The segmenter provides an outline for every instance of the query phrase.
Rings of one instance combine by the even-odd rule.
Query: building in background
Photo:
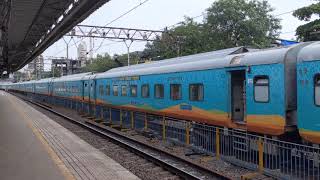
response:
[[[42,55],[40,55],[37,57],[27,65],[27,69],[26,67],[25,72],[27,75],[27,79],[41,79],[42,77],[42,75],[44,71],[44,59]]]
[[[43,55],[39,55],[35,60],[36,64],[36,70],[41,73],[45,72],[44,71],[44,59]]]
[[[78,57],[79,62],[80,60],[81,66],[81,67],[85,67],[87,63],[87,47],[85,42],[83,40],[79,45],[77,49]]]
[[[79,73],[81,70],[81,60],[77,60],[61,58],[60,59],[56,58],[57,59],[52,59],[51,70],[52,71],[58,71],[60,74],[60,76],[75,74]],[[55,74],[55,72],[52,73]]]

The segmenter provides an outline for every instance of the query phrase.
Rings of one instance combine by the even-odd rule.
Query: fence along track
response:
[[[117,133],[110,131],[104,128],[100,125],[96,123],[89,123],[89,124],[75,120],[56,111],[47,106],[19,96],[21,98],[29,102],[61,117],[93,132],[99,135],[111,140],[132,152],[138,155],[143,157],[149,161],[154,163],[171,172],[185,179],[212,179],[210,178],[219,179],[229,179],[222,175],[192,163],[181,158],[173,155],[166,152],[140,142]]]
[[[230,129],[221,128],[173,118],[140,112],[135,112],[124,109],[118,109],[114,107],[102,106],[94,106],[90,104],[82,102],[73,102],[67,99],[48,99],[50,103],[67,107],[96,118],[100,118],[108,124],[117,126],[121,128],[130,128],[139,131],[149,131],[164,141],[173,141],[181,144],[190,146],[196,150],[212,155],[234,164],[264,173],[273,177],[283,179],[309,179],[320,180],[320,148],[276,140]]]
[[[111,124],[115,124],[121,127],[127,127],[133,124],[130,128],[140,131],[146,130],[151,132],[160,138],[165,141],[173,141],[184,145],[188,145],[197,150],[211,155],[236,165],[261,172],[273,177],[283,179],[311,179],[320,180],[320,148],[287,142],[277,140],[250,134],[246,132],[210,126],[204,124],[194,123],[178,119],[168,117],[149,114],[138,112],[133,112],[127,111],[131,113],[119,115],[120,119],[114,121],[113,119],[102,117]],[[123,113],[126,110],[118,110]]]

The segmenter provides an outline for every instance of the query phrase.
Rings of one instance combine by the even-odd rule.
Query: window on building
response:
[[[204,89],[203,84],[190,84],[189,87],[189,97],[190,101],[202,101],[204,98]]]
[[[155,87],[155,91],[154,89],[155,93],[155,98],[160,99],[164,98],[164,85],[160,84],[156,84]]]
[[[182,91],[181,84],[171,84],[170,87],[170,96],[172,100],[180,100],[182,97]]]
[[[106,95],[109,96],[110,94],[110,85],[106,85]]]
[[[148,98],[149,96],[149,85],[148,84],[144,84],[143,86],[142,84],[141,92],[141,96],[144,98]]]
[[[131,85],[130,88],[130,96],[133,97],[137,97],[137,85]]]
[[[118,85],[114,85],[113,88],[113,96],[118,96]]]
[[[127,96],[127,86],[126,85],[122,85],[121,88],[121,96]]]
[[[104,93],[103,85],[100,85],[99,88],[99,93],[101,96],[105,94]]]
[[[254,98],[256,102],[262,102],[264,103],[269,102],[269,80],[268,76],[259,76],[254,78]]]
[[[320,74],[319,74],[315,76],[315,83],[314,81],[315,85],[315,104],[318,106],[320,106]]]

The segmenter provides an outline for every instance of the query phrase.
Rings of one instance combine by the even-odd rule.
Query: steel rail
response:
[[[108,139],[118,144],[124,148],[158,165],[179,176],[185,179],[202,179],[204,178],[195,175],[188,171],[181,168],[175,166],[174,163],[170,163],[163,160],[150,153],[143,151],[143,148],[139,148],[136,146],[141,146],[152,151],[159,153],[157,154],[162,154],[174,160],[174,162],[179,161],[187,165],[192,168],[208,174],[217,179],[230,179],[223,175],[200,166],[180,157],[174,155],[167,152],[154,147],[143,143],[118,133],[109,130],[96,123],[87,123],[89,122],[84,123],[76,120],[59,112],[56,111],[49,107],[26,98],[20,96],[16,96],[23,100],[31,103],[50,112],[67,120],[86,129],[95,134]],[[15,95],[17,94],[12,94]]]

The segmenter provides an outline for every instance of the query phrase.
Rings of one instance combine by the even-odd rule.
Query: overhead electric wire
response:
[[[131,12],[135,10],[150,0],[146,0],[142,2],[139,2],[141,3],[137,5],[127,11],[111,21],[106,24],[105,26],[107,26],[111,24],[120,19]]]
[[[167,28],[173,27],[180,24],[184,23],[184,21],[180,21],[180,22],[167,26],[164,28],[162,29],[164,30],[169,29]],[[191,17],[189,18],[193,20],[199,18],[205,15],[203,12],[201,15],[193,16],[195,17]]]
[[[117,21],[128,14],[135,10],[141,6],[151,0],[143,0],[145,1],[141,2],[137,5],[125,12],[116,18],[110,21],[103,26],[107,26]],[[87,52],[89,53],[93,51],[95,53],[95,51],[96,53],[98,49],[99,50],[103,43],[104,43],[105,39],[103,39],[100,44],[98,48],[94,51],[92,50],[95,48],[93,47]],[[90,30],[90,34],[92,32],[93,28]]]
[[[276,17],[284,15],[291,13],[292,13],[296,10],[293,10],[286,12],[275,15],[273,16]]]
[[[107,25],[104,26],[107,26],[115,22],[128,14],[135,10],[139,7],[148,2],[149,1],[151,0],[146,0],[142,2],[141,2],[137,5],[125,12],[116,18],[105,24]],[[67,49],[68,48],[65,48],[63,49],[54,55],[55,56],[61,53]],[[87,52],[89,53],[95,48],[93,47]],[[74,43],[75,44],[76,44],[82,40],[81,38],[80,40]],[[101,44],[100,46],[102,45],[105,39],[103,39]],[[89,31],[89,33],[92,32],[93,28]],[[96,49],[97,51],[100,47]],[[73,46],[75,45],[71,45],[71,47]]]
[[[135,10],[141,6],[151,0],[143,0],[145,1],[141,2],[137,5],[133,7],[119,16],[112,20],[105,24],[107,25],[104,26],[107,26],[117,21],[128,14]],[[180,22],[164,27],[163,30],[167,30],[168,28],[172,28],[177,25],[181,24],[185,21],[180,21]],[[92,51],[94,50],[94,51],[95,52],[100,49],[105,40],[104,38],[97,49],[96,47],[95,51],[94,48],[93,46],[88,52],[88,53]],[[293,12],[296,10],[291,10],[291,11],[280,13],[273,16],[276,17],[288,14]],[[189,18],[193,20],[204,16],[205,16],[205,13],[202,13],[202,14]],[[64,48],[64,49],[55,54],[55,56],[66,50],[66,48]],[[70,45],[72,46],[76,45],[76,44],[82,40],[83,39],[78,40],[80,41],[74,42],[74,45]],[[280,34],[286,34],[291,33],[296,31],[291,31],[293,32],[285,32]],[[93,29],[93,28],[89,31],[91,32]]]
[[[297,31],[294,31],[296,30],[292,31],[282,32],[279,34],[289,34]]]
[[[276,17],[284,15],[291,13],[292,13],[296,10],[291,10],[291,11],[280,13],[273,16]],[[176,26],[177,25],[181,24],[185,21],[180,21],[180,22],[167,26],[164,28],[162,29],[165,29]],[[198,18],[201,17],[202,17],[206,14],[204,13],[201,14],[193,17],[191,17],[189,18],[193,20]]]

